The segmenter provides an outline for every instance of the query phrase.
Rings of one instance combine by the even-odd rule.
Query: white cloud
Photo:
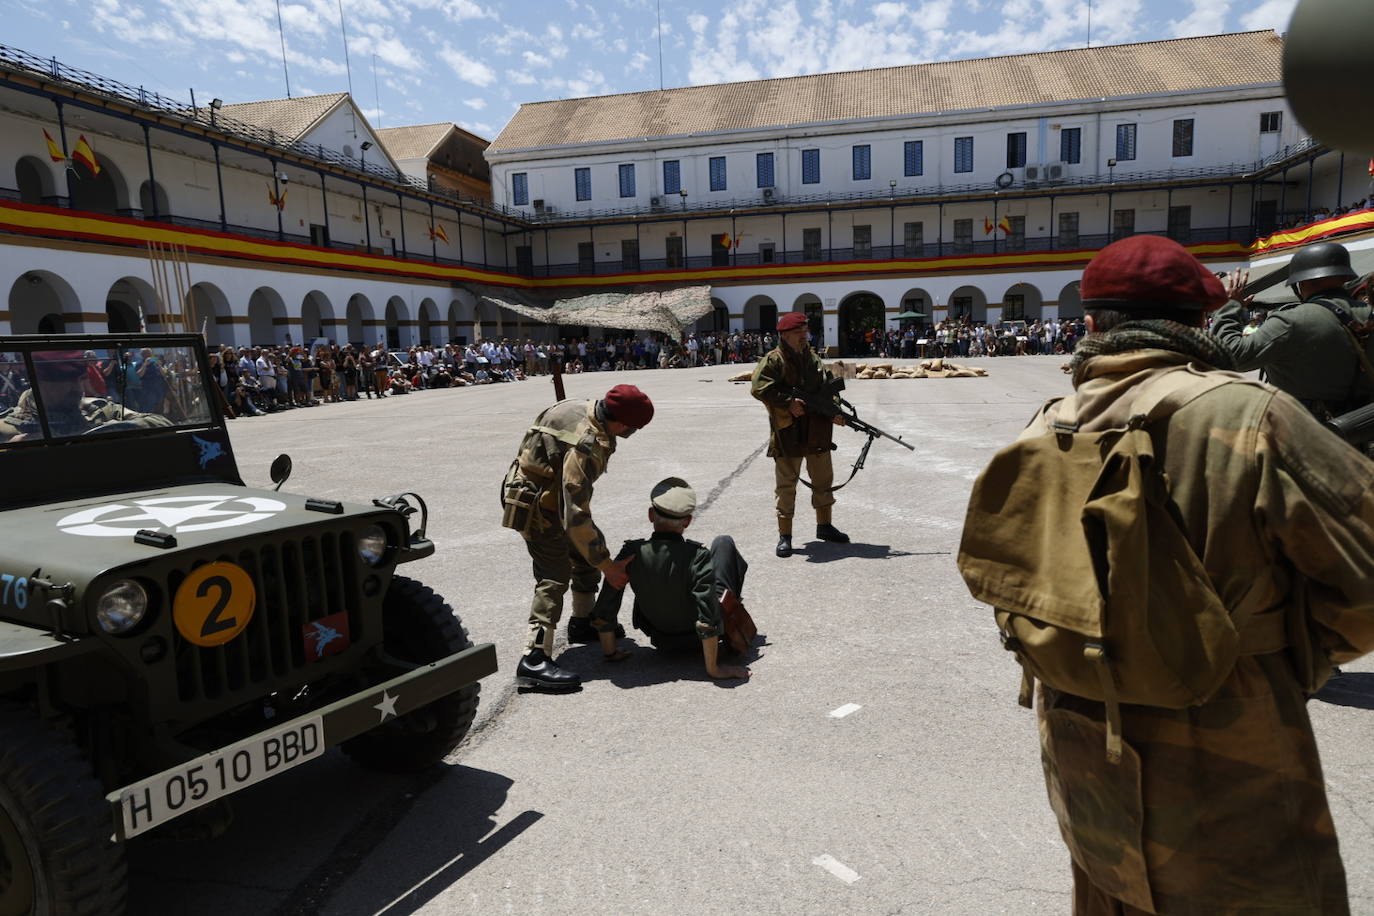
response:
[[[475,110],[481,110],[485,108],[487,104],[486,99],[479,97],[473,97],[475,98],[463,99],[462,104]]]
[[[1298,0],[1266,0],[1256,8],[1240,17],[1240,27],[1246,30],[1272,29],[1281,33],[1286,32]]]
[[[527,66],[545,68],[551,65],[549,58],[531,51],[523,51],[522,57]]]
[[[520,70],[507,70],[505,75],[507,82],[518,85],[532,85],[537,82],[536,78],[526,71]]]
[[[496,80],[496,73],[486,64],[464,52],[458,50],[446,43],[439,53],[440,57],[453,71],[460,79],[478,86],[488,86]]]
[[[1225,31],[1225,25],[1230,6],[1229,0],[1191,0],[1191,9],[1187,16],[1181,19],[1169,21],[1170,34],[1175,37],[1187,37],[1216,34]]]
[[[645,70],[651,58],[642,51],[636,51],[626,66],[626,70],[632,72],[641,72]]]

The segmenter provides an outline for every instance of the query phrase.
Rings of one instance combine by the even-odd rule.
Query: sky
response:
[[[4,44],[187,102],[218,97],[229,103],[349,90],[372,125],[384,127],[452,121],[481,136],[494,139],[522,102],[657,89],[672,87],[1130,42],[1259,29],[1285,31],[1296,0],[885,0],[497,0],[0,0]]]

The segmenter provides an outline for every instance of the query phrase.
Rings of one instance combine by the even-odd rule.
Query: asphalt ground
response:
[[[730,367],[581,375],[566,379],[570,397],[596,397],[618,382],[639,384],[656,402],[654,423],[620,445],[596,491],[594,514],[611,544],[646,533],[647,494],[662,476],[682,475],[696,487],[701,508],[688,537],[732,534],[750,565],[743,596],[762,633],[748,682],[712,682],[696,660],[664,659],[642,640],[628,661],[608,666],[596,646],[559,647],[559,662],[584,676],[584,690],[563,696],[516,691],[512,673],[523,645],[532,579],[521,538],[499,525],[498,486],[526,426],[554,397],[548,378],[305,409],[230,423],[244,481],[264,485],[272,457],[286,451],[296,466],[286,491],[358,501],[412,489],[428,501],[436,555],[401,569],[448,597],[477,641],[495,642],[503,669],[483,682],[478,726],[443,767],[416,777],[378,776],[335,753],[235,796],[235,820],[218,839],[156,831],[131,843],[132,913],[221,914],[894,914],[1067,913],[1069,861],[1045,800],[1033,713],[1016,706],[1019,670],[999,645],[990,610],[969,598],[954,564],[969,488],[992,453],[1013,438],[1045,398],[1068,392],[1062,356],[967,360],[991,372],[982,379],[854,381],[847,392],[863,418],[915,443],[914,453],[880,440],[856,480],[839,494],[834,521],[854,538],[849,546],[813,542],[805,493],[799,495],[796,556],[773,557],[772,463],[764,453],[767,419]],[[1374,913],[1374,795],[1368,749],[1374,745],[1374,665],[1361,662],[1328,703],[1312,703],[1356,913]],[[837,429],[836,480],[847,474],[863,437]]]

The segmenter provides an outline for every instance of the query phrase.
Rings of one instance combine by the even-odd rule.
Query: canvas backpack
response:
[[[973,596],[993,607],[1003,646],[1014,653],[1023,670],[1020,702],[1029,708],[1034,679],[1064,692],[1105,704],[1108,761],[1119,762],[1121,756],[1120,703],[1179,709],[1205,703],[1231,672],[1238,656],[1283,649],[1282,615],[1271,615],[1239,634],[1187,537],[1151,438],[1173,412],[1236,376],[1179,366],[1144,382],[1126,426],[1093,432],[1079,432],[1075,396],[1048,403],[1031,425],[1042,430],[1000,450],[974,484],[959,553],[959,568]]]
[[[544,418],[542,413],[534,425],[528,428],[517,455],[510,466],[501,486],[502,526],[515,530],[526,536],[534,535],[544,527],[539,505],[544,493],[559,482],[564,455],[569,449],[577,447],[582,440],[573,432],[539,424],[538,420]]]

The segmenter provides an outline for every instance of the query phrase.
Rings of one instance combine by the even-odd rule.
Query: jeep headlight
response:
[[[144,588],[135,581],[126,579],[117,581],[107,588],[99,599],[96,608],[96,617],[101,628],[106,632],[112,634],[124,633],[132,629],[143,619],[148,607],[148,597]]]
[[[378,566],[382,561],[388,546],[386,531],[380,525],[372,525],[363,531],[358,539],[358,552],[363,562],[370,566]]]

